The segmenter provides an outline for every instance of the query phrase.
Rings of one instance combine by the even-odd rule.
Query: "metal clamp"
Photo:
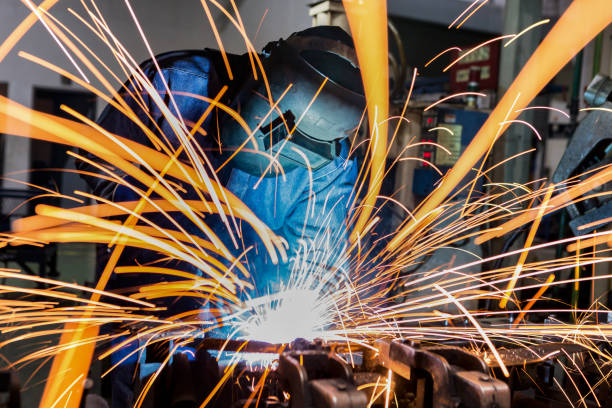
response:
[[[356,388],[353,378],[352,369],[343,361],[336,354],[318,350],[306,350],[281,353],[279,362],[278,373],[282,384],[290,395],[291,407],[302,408],[365,408],[367,404],[367,396]]]
[[[407,380],[411,380],[420,372],[425,372],[431,381],[430,389],[424,391],[433,408],[456,408],[461,405],[476,408],[510,408],[510,391],[507,384],[490,376],[487,371],[487,365],[478,357],[458,347],[437,347],[428,349],[412,344],[379,340],[375,344],[379,352],[378,356],[379,364]]]

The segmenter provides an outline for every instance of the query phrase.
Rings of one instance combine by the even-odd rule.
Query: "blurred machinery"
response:
[[[412,190],[417,201],[420,201],[432,192],[441,177],[439,171],[443,174],[453,166],[465,148],[471,141],[488,117],[486,112],[474,110],[462,109],[451,107],[439,107],[423,113],[421,123],[421,129],[419,159],[421,160],[414,171]],[[478,181],[482,186],[482,180]]]
[[[378,340],[368,346],[348,349],[345,344],[328,344],[318,341],[297,340],[287,346],[256,342],[228,341],[203,338],[194,342],[194,352],[176,354],[157,378],[142,407],[198,408],[213,391],[208,407],[313,408],[363,408],[367,407],[432,408],[496,408],[571,407],[558,386],[573,383],[586,388],[581,376],[589,376],[589,367],[582,367],[582,373],[559,369],[554,360],[562,357],[579,363],[581,354],[587,351],[580,346],[554,343],[524,348],[500,348],[500,355],[512,376],[504,378],[496,360],[455,345],[429,345],[408,341]],[[612,404],[611,398],[600,390],[595,397],[601,405]],[[230,358],[222,358],[217,351],[222,348],[227,352],[234,350]],[[596,406],[588,396],[586,391],[585,406]],[[148,383],[146,378],[141,381],[141,387]],[[258,361],[268,361],[262,366]]]
[[[598,74],[590,84],[585,93],[585,101],[592,107],[600,107],[605,110],[592,110],[578,125],[570,141],[552,178],[553,183],[560,183],[566,180],[571,180],[570,185],[587,178],[605,166],[612,165],[612,115],[610,111],[612,107],[612,79]],[[575,236],[587,234],[597,229],[601,230],[605,225],[594,221],[611,218],[612,214],[612,198],[608,195],[597,195],[597,192],[612,191],[612,185],[608,183],[582,197],[566,208],[570,218],[569,224]]]
[[[20,408],[21,406],[20,390],[21,386],[14,370],[4,369],[0,371],[0,408]]]

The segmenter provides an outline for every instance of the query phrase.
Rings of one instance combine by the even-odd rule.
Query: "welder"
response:
[[[218,174],[221,183],[248,206],[258,217],[289,244],[289,260],[303,242],[310,243],[326,231],[332,234],[337,254],[341,253],[348,234],[346,224],[357,173],[357,160],[350,155],[350,144],[347,138],[357,132],[365,107],[361,77],[351,36],[338,27],[320,26],[292,34],[287,39],[269,42],[260,54],[273,102],[280,101],[253,139],[268,156],[256,153],[251,149],[241,149],[249,135],[234,118],[218,109],[208,116],[194,137],[215,169],[222,167]],[[156,56],[159,71],[152,59],[140,67],[174,115],[181,118],[188,127],[196,124],[209,107],[209,103],[193,95],[214,98],[227,85],[220,101],[238,111],[252,130],[272,109],[263,75],[254,75],[250,55],[226,55],[216,50],[205,49],[201,51],[173,51]],[[242,225],[243,246],[236,255],[251,247],[246,256],[256,290],[263,294],[273,291],[289,276],[291,261],[274,265],[254,232]],[[167,119],[148,94],[135,90],[133,81],[128,80],[120,93],[145,125],[167,139],[175,150],[181,144]],[[132,387],[138,358],[135,354],[112,372],[112,407],[130,407],[134,397]],[[97,122],[108,131],[150,146],[149,138],[129,119],[109,104]],[[133,190],[104,178],[89,176],[85,178],[95,195],[115,202],[132,201],[140,198]],[[125,248],[118,265],[152,264],[194,271],[188,266],[169,261],[161,262],[154,252]],[[155,282],[151,276],[112,275],[106,289],[129,293],[137,287]],[[160,304],[172,315],[199,307],[193,299],[164,299]],[[219,221],[207,216],[207,223],[223,241],[229,239],[228,228]],[[101,246],[98,251],[98,270],[103,270],[111,250]],[[338,256],[326,257],[326,267],[341,269],[345,266]],[[269,155],[276,156],[285,173],[283,177],[271,168]],[[183,215],[175,217],[191,234],[198,232]],[[100,173],[99,169],[80,161],[78,169],[92,173]],[[174,228],[160,215],[155,221],[165,228]],[[131,350],[115,353],[112,359],[116,363]],[[185,185],[187,199],[198,199]],[[140,94],[142,106],[129,94]],[[169,86],[174,102],[171,103],[165,84]],[[314,260],[318,251],[310,251]],[[221,166],[232,155],[228,165]],[[148,115],[141,106],[148,107]]]

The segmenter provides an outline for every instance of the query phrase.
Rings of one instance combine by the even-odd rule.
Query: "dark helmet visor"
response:
[[[365,109],[365,100],[360,71],[352,62],[331,50],[311,49],[297,49],[288,43],[281,40],[268,47],[269,56],[263,61],[273,101],[280,101],[273,113],[264,82],[251,82],[252,87],[241,92],[237,102],[243,118],[253,130],[261,125],[254,135],[254,141],[260,151],[276,157],[286,170],[300,166],[318,169],[337,157],[340,152],[338,145],[340,141],[356,130]],[[235,166],[249,173],[259,175],[270,167],[270,158],[260,154],[255,154],[251,150],[238,153],[233,160]],[[244,144],[246,133],[237,127],[229,124],[222,129],[225,148],[230,150]],[[269,176],[277,173],[268,171]],[[262,124],[262,118],[268,118]]]

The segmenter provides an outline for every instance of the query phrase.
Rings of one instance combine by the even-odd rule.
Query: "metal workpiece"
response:
[[[312,380],[310,383],[314,407],[336,407],[351,408],[366,407],[367,403],[367,399],[365,393],[357,389],[355,385],[344,380],[338,379],[323,379],[319,380]]]
[[[504,382],[482,373],[475,371],[456,371],[453,376],[455,388],[462,405],[466,407],[481,408],[510,408],[511,395],[508,385]]]
[[[358,390],[355,384],[351,367],[335,354],[320,350],[305,350],[281,353],[277,372],[281,383],[290,396],[290,407],[299,408],[365,408],[368,401],[365,393]]]
[[[379,351],[378,358],[381,365],[407,380],[416,381],[418,377],[425,377],[425,383],[418,392],[426,394],[422,400],[430,401],[433,408],[456,408],[460,406],[482,408],[510,408],[510,393],[508,385],[504,382],[489,376],[487,365],[477,356],[467,351],[457,347],[445,347],[421,348],[418,344],[379,340],[374,343]]]
[[[478,371],[486,374],[490,365],[477,355],[467,351],[463,348],[455,346],[446,345],[444,346],[428,346],[426,349],[427,352],[436,354],[443,357],[454,366],[460,367],[465,370],[474,371]]]
[[[208,350],[213,350],[234,351],[232,352],[241,351],[247,353],[278,353],[283,350],[284,346],[283,345],[270,343],[259,341],[230,340],[210,338],[203,338],[198,345],[199,347]]]
[[[582,345],[555,342],[518,348],[499,348],[498,352],[502,361],[508,368],[519,367],[506,382],[493,376],[498,370],[498,362],[455,345],[423,345],[417,342],[405,341],[378,340],[368,345],[351,348],[350,361],[342,344],[300,339],[285,345],[252,342],[247,346],[243,341],[203,338],[195,346],[195,360],[189,361],[186,354],[176,354],[162,377],[165,391],[171,390],[168,403],[177,405],[186,401],[200,401],[203,397],[200,388],[211,389],[221,377],[222,363],[217,367],[215,358],[210,356],[207,351],[226,350],[245,354],[245,359],[236,369],[232,377],[220,390],[213,407],[244,406],[254,407],[256,403],[268,408],[364,408],[369,405],[379,408],[389,404],[404,408],[511,408],[511,390],[516,391],[533,390],[533,380],[537,379],[540,398],[544,396],[555,400],[552,379],[554,375],[554,360],[560,356],[568,356],[586,351]],[[252,367],[246,355],[250,352],[269,353],[278,357],[270,371],[261,367]],[[252,399],[252,385],[262,380],[261,397]],[[162,398],[169,393],[153,390],[152,395]],[[521,376],[520,372],[527,366],[532,375]]]
[[[545,361],[552,360],[564,355],[586,352],[587,350],[583,345],[568,343],[556,342],[517,348],[503,348],[497,349],[501,359],[507,367],[518,366],[523,366],[533,364],[537,364]],[[499,362],[493,358],[486,363],[490,367],[499,367]]]
[[[141,336],[138,340],[139,346],[146,349],[146,356],[147,362],[162,362],[171,350],[173,344],[173,340],[179,338],[191,338],[193,346],[198,349],[213,351],[278,354],[288,347],[281,344],[276,344],[259,341],[251,341],[228,339],[205,337],[205,334],[200,331],[168,331],[168,332],[147,336]]]
[[[239,352],[246,353],[259,353],[278,354],[284,351],[294,350],[321,350],[334,351],[341,343],[326,343],[319,339],[312,341],[308,341],[304,339],[297,339],[288,344],[276,343],[271,343],[262,341],[238,339],[229,339],[209,337],[208,333],[195,329],[193,330],[174,330],[147,336],[139,336],[139,342],[141,346],[146,346],[152,342],[157,342],[170,341],[174,339],[191,339],[195,347],[211,351]]]

